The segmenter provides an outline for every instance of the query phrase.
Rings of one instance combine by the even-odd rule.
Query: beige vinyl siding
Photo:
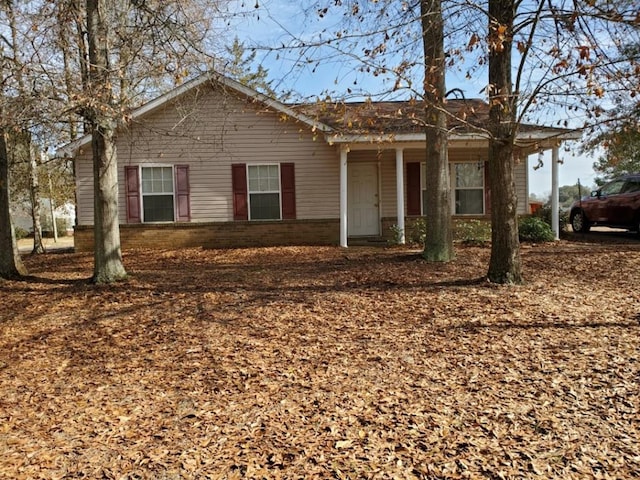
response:
[[[522,159],[515,162],[514,172],[516,191],[518,201],[517,206],[517,214],[525,214],[529,213],[528,205],[527,174],[527,164],[526,159]]]
[[[91,152],[91,145],[89,144],[84,148],[82,153],[77,157],[75,162],[76,178],[76,191],[77,201],[76,212],[79,225],[93,225],[94,206],[93,201],[93,172]]]
[[[133,123],[118,139],[119,210],[121,223],[126,223],[126,210],[124,186],[124,165],[189,165],[191,222],[233,221],[231,165],[235,163],[273,163],[290,162],[295,163],[297,219],[337,218],[339,213],[339,163],[335,147],[327,145],[320,135],[315,141],[309,127],[271,112],[264,111],[260,105],[228,94],[224,95],[209,88],[188,95],[174,103],[145,117],[143,123]],[[85,206],[79,213],[80,224],[93,224],[93,190],[80,186],[86,183],[92,184],[90,155],[84,154],[77,161],[78,168],[79,204]]]
[[[382,179],[381,184],[380,200],[381,202],[381,217],[397,217],[396,180],[396,168],[395,151],[386,150],[381,156],[380,173]]]

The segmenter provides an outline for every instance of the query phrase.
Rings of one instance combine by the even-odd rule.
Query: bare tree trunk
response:
[[[17,278],[26,275],[27,273],[20,256],[15,238],[14,229],[10,214],[9,191],[9,158],[7,149],[6,132],[0,130],[0,278],[8,279]]]
[[[421,0],[421,12],[425,70],[424,91],[426,106],[426,223],[426,235],[423,255],[426,260],[436,262],[447,262],[454,258],[451,218],[450,187],[448,157],[447,119],[444,108],[446,90],[445,80],[444,27],[441,0]]]
[[[512,50],[512,36],[515,11],[514,0],[489,0],[489,41],[490,45],[489,60],[489,97],[490,107],[489,130],[491,134],[489,153],[489,179],[491,191],[491,210],[492,242],[488,278],[491,282],[516,284],[523,283],[518,230],[517,201],[514,177],[514,143],[517,130],[516,115],[516,102],[512,92],[511,62]]]
[[[57,223],[55,213],[56,206],[54,198],[54,194],[51,176],[49,172],[48,178],[49,194],[50,203],[49,201],[51,220],[52,218],[52,223],[53,239],[56,244],[58,240],[58,236]]]
[[[33,224],[34,241],[33,245],[32,254],[40,254],[45,252],[42,235],[41,214],[41,202],[39,182],[37,157],[32,143],[30,134],[26,133],[25,136],[26,145],[29,157],[29,185],[31,205],[31,213]]]
[[[117,109],[113,108],[113,95],[109,67],[109,34],[107,22],[108,6],[106,0],[87,0],[86,7],[90,65],[89,76],[90,95],[98,100],[98,105],[89,113],[92,130],[93,167],[94,173],[94,272],[93,281],[97,283],[109,283],[125,278],[126,273],[122,260],[118,215],[117,157],[115,138]]]
[[[44,247],[42,239],[42,233],[40,213],[40,201],[38,175],[38,164],[35,156],[30,131],[25,130],[15,135],[16,141],[14,145],[19,144],[23,147],[28,158],[29,192],[31,203],[31,214],[33,226],[34,242],[32,254],[37,254],[44,253]],[[6,11],[10,26],[13,55],[13,59],[15,66],[15,77],[17,82],[19,94],[25,98],[29,98],[23,75],[23,70],[24,66],[21,57],[21,52],[19,48],[18,33],[15,14],[12,3],[10,2],[6,4]]]
[[[71,0],[57,11],[59,28],[58,41],[62,53],[64,81],[68,98],[79,93],[74,83],[74,73],[71,66],[71,58],[74,51],[77,53],[80,70],[81,88],[88,91],[88,49],[85,37],[82,33],[84,28],[82,8],[79,0]],[[78,125],[75,112],[70,112],[67,119],[68,127],[69,141],[72,142],[78,138]],[[78,206],[77,189],[73,189],[75,212],[73,226],[78,225]],[[74,183],[77,179],[75,162],[72,162],[72,171]],[[86,118],[83,133],[88,133]],[[69,26],[63,27],[66,23]]]

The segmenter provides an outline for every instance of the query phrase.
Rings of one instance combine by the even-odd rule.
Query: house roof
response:
[[[300,104],[293,107],[309,116],[332,128],[330,141],[334,143],[398,141],[424,141],[424,122],[425,103],[417,100],[408,101],[358,102],[320,102],[312,104]],[[481,99],[453,99],[446,102],[447,126],[449,136],[454,139],[488,139],[486,127],[489,121],[489,104]],[[578,139],[581,135],[573,130],[529,124],[519,124],[518,141],[523,144],[548,140],[559,140]]]
[[[324,133],[327,143],[361,143],[416,142],[424,141],[424,102],[414,100],[400,101],[332,102],[324,101],[302,104],[285,104],[258,92],[236,81],[215,72],[209,72],[179,86],[134,110],[131,114],[131,120],[142,118],[188,92],[209,82],[216,83],[268,108],[308,125],[312,130]],[[451,139],[481,140],[486,141],[488,135],[485,128],[489,118],[489,105],[481,99],[447,100],[448,128]],[[518,136],[519,143],[531,145],[579,138],[580,134],[572,130],[526,124],[521,124]],[[64,157],[73,157],[80,148],[90,143],[92,135],[88,134],[59,149],[56,155]]]

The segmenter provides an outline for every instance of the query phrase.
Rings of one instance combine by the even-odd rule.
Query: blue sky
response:
[[[348,90],[354,87],[354,79],[358,78],[355,87],[372,92],[382,91],[386,86],[379,77],[357,73],[358,62],[343,59],[325,60],[318,65],[311,63],[302,67],[293,67],[294,55],[285,51],[271,52],[259,48],[257,58],[267,70],[276,92],[291,90],[305,97],[313,98],[328,90],[337,95],[347,95]],[[329,15],[319,21],[316,17],[309,18],[303,14],[304,3],[282,0],[259,0],[260,8],[254,8],[255,0],[245,2],[244,10],[251,12],[243,17],[238,17],[230,27],[230,35],[237,35],[246,46],[278,46],[289,43],[292,34],[308,39],[315,38],[321,30],[335,31],[341,18]],[[574,185],[579,178],[582,185],[591,186],[594,182],[595,174],[592,168],[594,158],[579,154],[579,143],[566,144],[569,151],[561,150],[560,155],[562,163],[559,168],[559,185]],[[549,152],[543,158],[544,167],[537,169],[532,168],[538,163],[538,156],[531,156],[529,185],[531,194],[546,195],[551,192],[551,161]],[[465,78],[464,72],[449,71],[447,75],[447,89],[460,88],[468,98],[482,97],[482,91],[486,84],[484,75],[475,76],[471,79]]]

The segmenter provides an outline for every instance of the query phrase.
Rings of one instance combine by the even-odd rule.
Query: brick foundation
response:
[[[330,220],[295,220],[289,221],[192,223],[120,225],[120,231],[122,249],[143,248],[154,248],[158,249],[171,248],[203,247],[208,248],[230,248],[295,245],[339,245],[339,219]],[[94,242],[93,226],[76,226],[74,234],[75,239],[75,252],[93,252]]]

